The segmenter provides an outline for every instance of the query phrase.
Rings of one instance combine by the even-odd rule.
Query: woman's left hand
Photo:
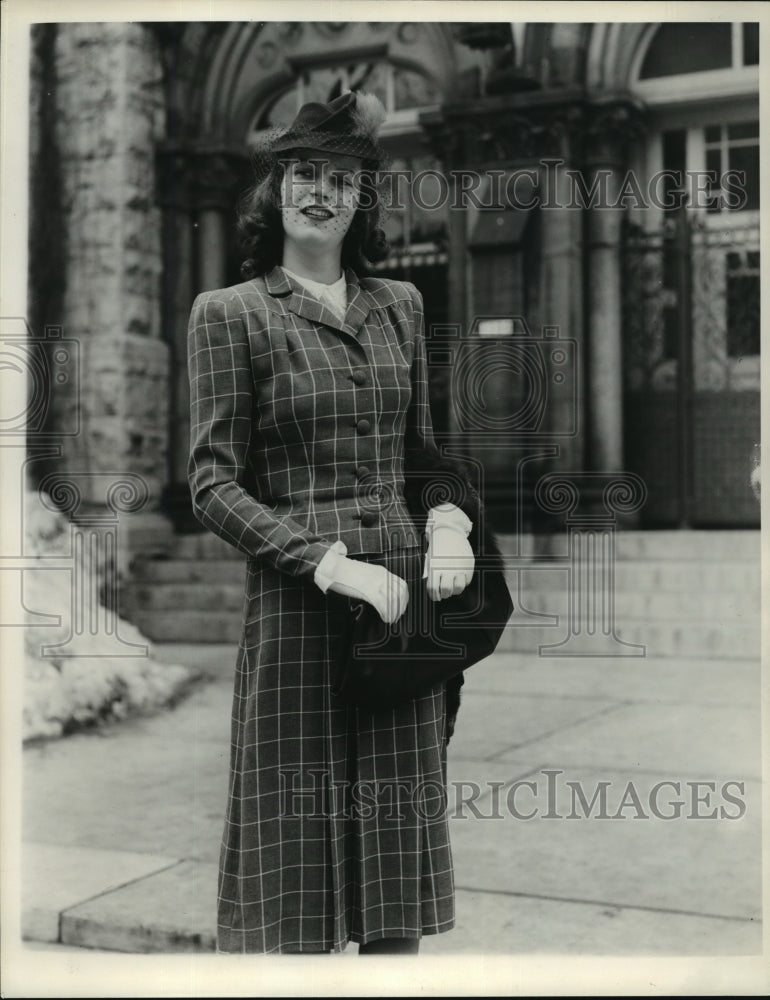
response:
[[[461,594],[471,581],[475,566],[475,558],[471,547],[463,532],[448,525],[435,525],[428,533],[428,549],[426,557],[426,571],[428,596],[435,601]]]

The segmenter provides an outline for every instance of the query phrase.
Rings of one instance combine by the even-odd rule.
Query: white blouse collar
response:
[[[299,275],[282,265],[283,270],[294,279],[315,293],[329,293],[334,294],[346,288],[346,277],[344,272],[338,280],[331,284],[316,281]]]

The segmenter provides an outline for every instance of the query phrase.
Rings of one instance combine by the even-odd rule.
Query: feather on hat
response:
[[[385,108],[375,94],[349,91],[326,103],[311,102],[302,106],[290,126],[269,143],[269,149],[273,154],[301,148],[355,156],[379,164],[385,156],[377,140],[378,131],[386,116]]]
[[[356,101],[351,111],[351,117],[354,123],[354,130],[356,134],[366,137],[373,141],[376,139],[379,130],[386,116],[386,110],[376,95],[367,93],[357,93]]]

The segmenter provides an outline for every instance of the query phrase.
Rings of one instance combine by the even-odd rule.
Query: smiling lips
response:
[[[311,219],[317,221],[326,221],[333,218],[334,213],[322,206],[315,205],[311,205],[301,210],[302,214]]]

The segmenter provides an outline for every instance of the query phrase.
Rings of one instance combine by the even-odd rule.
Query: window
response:
[[[732,25],[728,23],[706,23],[700,24],[675,22],[662,25],[656,33],[648,49],[639,76],[640,80],[716,69],[732,67]]]
[[[711,188],[716,198],[706,209],[710,212],[718,212],[726,207],[738,210],[759,210],[759,125],[758,121],[707,126],[704,130],[705,165],[707,170],[716,174],[716,182]],[[726,177],[726,172],[740,171],[739,175],[733,178],[735,190],[726,192],[723,187],[730,179]]]
[[[708,124],[702,127],[683,128],[664,131],[662,135],[662,165],[665,170],[674,172],[685,188],[689,187],[690,204],[705,209],[710,215],[722,212],[755,211],[759,210],[759,121],[753,120]],[[698,171],[708,171],[713,179],[708,181],[706,189],[698,194],[689,182]],[[666,175],[667,189],[664,193],[667,197],[670,188],[678,186],[674,178]]]
[[[684,187],[688,198],[691,240],[689,265],[682,260],[674,226],[665,225],[660,246],[659,275],[661,291],[657,299],[660,361],[676,361],[680,353],[681,321],[678,294],[682,266],[689,267],[695,359],[696,383],[701,387],[717,385],[726,371],[734,384],[753,384],[746,361],[760,354],[760,256],[758,245],[759,170],[759,127],[757,119],[709,122],[704,113],[700,124],[663,130],[660,135],[661,167],[671,172],[670,187]],[[699,197],[691,179],[707,170],[713,172],[714,182],[701,186]],[[726,172],[742,170],[744,177],[740,184]],[[740,374],[729,365],[743,366]],[[736,205],[736,193],[743,197]]]
[[[759,23],[744,23],[742,27],[743,61],[743,65],[759,65]]]
[[[260,117],[256,125],[257,129],[289,124],[303,104],[312,101],[327,102],[337,87],[342,90],[361,89],[374,94],[381,100],[389,116],[397,118],[404,112],[432,106],[439,103],[441,99],[440,92],[432,80],[422,74],[383,62],[370,62],[354,65],[339,65],[311,68],[301,73],[292,89],[280,96]]]
[[[731,69],[759,64],[759,44],[758,23],[740,23],[717,22],[694,23],[672,22],[660,26],[652,40],[644,58],[639,75],[640,80],[715,70]]]
[[[723,22],[691,23],[672,22],[651,27],[652,36],[647,47],[639,50],[629,71],[634,90],[650,107],[665,109],[680,106],[684,101],[704,102],[713,98],[720,100],[758,94],[759,83],[759,36],[757,23],[735,23]]]
[[[725,257],[727,305],[727,353],[729,357],[737,358],[760,355],[760,255],[758,251],[744,250],[735,250],[727,253]]]
[[[639,269],[641,293],[635,291],[629,300],[629,328],[640,355],[657,385],[672,385],[685,336],[690,338],[693,384],[697,391],[725,389],[756,390],[759,386],[759,326],[760,294],[759,271],[759,40],[757,23],[671,23],[651,27],[647,51],[640,51],[631,69],[634,93],[649,107],[651,128],[639,161],[641,169],[651,181],[660,179],[651,209],[633,215],[644,235],[628,251],[632,278]],[[635,317],[632,310],[639,294],[647,309]]]

